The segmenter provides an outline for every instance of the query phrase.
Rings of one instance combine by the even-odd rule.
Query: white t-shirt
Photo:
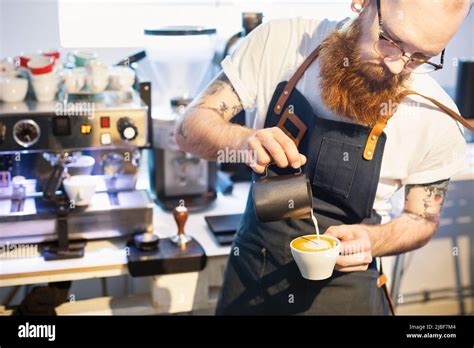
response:
[[[390,120],[385,130],[387,138],[375,201],[374,208],[380,215],[387,216],[391,210],[390,197],[402,186],[408,184],[424,184],[446,179],[463,170],[465,165],[465,143],[462,126],[425,99],[417,96],[410,96],[404,100]],[[268,108],[275,89],[281,81],[288,81],[305,59],[327,36],[330,32],[350,22],[348,18],[340,22],[325,20],[298,18],[272,20],[255,29],[239,46],[234,53],[222,62],[222,68],[239,96],[247,113],[247,125],[255,129],[263,128]],[[300,80],[296,87],[309,101],[318,117],[348,122],[348,120],[333,113],[325,107],[320,97],[319,82],[319,64],[317,60],[309,68]],[[434,98],[454,110],[458,111],[454,102],[429,74],[412,74],[410,89]]]

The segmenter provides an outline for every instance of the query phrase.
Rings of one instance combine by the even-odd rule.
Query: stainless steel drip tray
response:
[[[91,204],[86,208],[77,207],[68,214],[68,228],[70,239],[98,239],[118,237],[149,229],[153,223],[153,202],[146,190],[126,191],[114,193],[96,193]],[[0,244],[39,243],[57,239],[55,231],[56,219],[54,206],[39,197],[26,199],[21,212],[11,212],[15,202],[11,200],[0,200]]]

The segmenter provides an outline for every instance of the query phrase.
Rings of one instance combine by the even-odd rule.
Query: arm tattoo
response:
[[[195,109],[205,109],[213,112],[220,116],[221,118],[225,118],[225,117],[229,110],[230,109],[228,105],[224,102],[221,103],[219,107],[220,108],[217,108],[206,106],[207,103],[206,102],[202,102],[194,106]]]
[[[423,202],[423,213],[420,214],[412,212],[406,209],[404,211],[410,218],[416,221],[423,219],[433,223],[438,224],[440,217],[440,213],[434,213],[429,211],[431,208],[439,206],[440,212],[444,202],[449,182],[449,178],[448,180],[444,180],[425,185],[407,185],[405,191],[405,202],[407,202],[409,194],[414,187],[423,188],[424,193]]]
[[[239,112],[243,110],[242,104],[240,99],[234,88],[225,74],[223,74],[220,78],[216,79],[207,89],[202,95],[203,101],[193,107],[199,109],[205,109],[213,112],[220,116],[221,118],[232,117],[239,113]],[[237,102],[230,106],[227,103],[223,102],[220,103],[219,107],[211,107],[207,105],[206,97],[215,96],[226,89],[230,89],[235,98]]]

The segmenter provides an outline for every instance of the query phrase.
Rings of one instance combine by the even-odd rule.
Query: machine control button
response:
[[[17,143],[25,148],[27,148],[35,144],[39,139],[41,133],[40,129],[38,125],[34,120],[30,119],[24,119],[19,121],[14,125],[13,130],[13,137]]]
[[[104,145],[110,145],[112,141],[111,136],[111,134],[109,133],[102,133],[101,136],[101,144]]]
[[[53,135],[58,136],[70,136],[71,134],[71,122],[70,117],[66,116],[57,116],[52,118],[52,125]]]
[[[124,118],[120,118],[117,124],[117,127],[120,135],[123,140],[130,141],[136,138],[138,134],[138,131],[136,127],[130,119],[126,117],[122,117]]]
[[[80,130],[81,134],[91,134],[92,130],[92,126],[88,124],[82,124]]]
[[[132,126],[131,126],[124,128],[123,134],[124,138],[128,139],[126,140],[131,140],[135,138],[136,136],[136,128]]]
[[[110,128],[110,117],[108,116],[103,116],[101,117],[100,118],[100,127],[103,128]]]

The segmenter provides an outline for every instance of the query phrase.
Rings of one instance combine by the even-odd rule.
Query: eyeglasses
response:
[[[441,60],[440,64],[436,64],[426,59],[422,53],[415,53],[411,55],[407,54],[398,44],[384,34],[383,27],[383,22],[381,14],[381,9],[380,0],[376,0],[378,14],[379,28],[379,40],[375,41],[374,48],[375,50],[381,57],[393,60],[397,60],[403,57],[409,58],[404,67],[405,73],[414,73],[419,74],[430,73],[442,69],[444,65],[445,50],[444,48],[441,54]]]

